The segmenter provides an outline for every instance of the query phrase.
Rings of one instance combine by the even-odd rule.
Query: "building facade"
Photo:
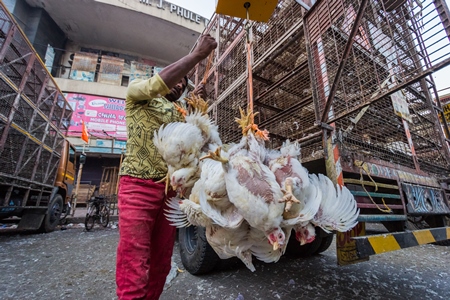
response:
[[[149,78],[171,63],[188,54],[207,24],[208,19],[177,5],[161,0],[3,0],[6,6],[17,20],[74,110],[70,123],[68,135],[69,141],[77,147],[78,153],[83,151],[88,155],[81,180],[98,186],[102,176],[102,167],[119,166],[121,157],[125,150],[126,134],[124,99],[128,83],[135,78]],[[90,136],[88,144],[81,140],[82,120],[86,125]]]

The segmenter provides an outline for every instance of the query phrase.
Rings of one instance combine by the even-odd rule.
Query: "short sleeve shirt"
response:
[[[128,175],[144,179],[159,179],[163,177],[167,174],[167,168],[166,164],[153,143],[154,132],[158,130],[160,126],[171,122],[182,121],[182,116],[177,110],[171,101],[164,98],[170,91],[160,76],[158,74],[147,80],[137,79],[132,81],[129,85],[127,91],[125,109],[126,114],[127,136],[126,154],[121,166],[120,175]]]

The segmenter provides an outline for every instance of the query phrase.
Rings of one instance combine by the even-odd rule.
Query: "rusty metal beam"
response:
[[[264,108],[274,111],[278,113],[283,111],[283,109],[280,109],[280,108],[265,104],[259,101],[254,101],[255,106]]]
[[[450,41],[450,11],[446,3],[446,1],[438,0],[433,0],[434,4],[441,20],[443,26],[446,32],[448,38]]]
[[[343,53],[343,55],[336,73],[324,110],[321,119],[322,122],[327,122],[328,118],[328,114],[330,110],[332,103],[334,97],[342,74],[352,47],[356,34],[360,25],[361,20],[365,12],[367,6],[368,0],[362,0],[355,20]]]
[[[344,114],[333,118],[331,122],[334,122],[355,112],[358,111],[364,107],[376,102],[383,98],[384,98],[416,82],[449,65],[450,65],[450,58],[447,58],[429,69],[421,74],[416,76],[415,78],[412,78],[399,84],[393,88],[379,94],[368,102],[363,103],[355,106]]]
[[[292,112],[292,111],[304,106],[312,100],[312,96],[309,96],[301,100],[296,104],[286,109],[272,117],[264,121],[259,125],[261,126],[267,126],[267,125]]]
[[[217,62],[211,67],[207,76],[208,79],[216,71],[218,67],[227,56],[235,47],[235,45],[239,43],[241,40],[241,39],[245,34],[245,30],[244,30],[240,32],[234,40],[221,55],[217,60]]]
[[[304,70],[307,66],[307,62],[305,61],[290,72],[290,73],[271,85],[271,86],[266,89],[263,93],[259,94],[255,101],[259,101],[260,99],[264,97],[278,87],[290,79],[295,75]]]
[[[18,57],[18,58],[8,62],[9,63],[7,63],[0,65],[0,68],[3,68],[13,64],[19,61],[24,60],[24,58],[33,54],[33,52],[29,52],[25,54],[20,57]]]
[[[303,34],[303,30],[301,30],[301,31],[294,35],[289,37],[285,42],[283,46],[279,48],[275,51],[259,65],[255,68],[254,73],[257,73],[261,71],[267,64],[272,63],[275,59],[277,57],[283,53],[285,52],[285,50],[295,42],[298,41]]]
[[[4,59],[9,46],[11,44],[11,40],[12,40],[15,33],[18,29],[14,24],[12,24],[10,30],[9,30],[5,39],[3,42],[2,48],[0,50],[0,62],[3,62]]]
[[[7,116],[8,119],[4,129],[3,135],[0,138],[0,154],[3,152],[7,137],[15,114],[18,109],[20,101],[21,101],[21,94],[26,83],[29,75],[33,66],[36,56],[32,55],[29,61],[24,74],[23,76],[20,84],[11,110],[9,116]]]

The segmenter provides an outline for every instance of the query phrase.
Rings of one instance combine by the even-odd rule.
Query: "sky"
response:
[[[178,5],[204,17],[209,19],[215,11],[216,1],[217,0],[168,0],[168,2]],[[435,81],[437,88],[439,92],[439,95],[450,94],[450,66],[437,72],[432,75]],[[450,0],[445,0],[446,4],[450,6]]]
[[[169,2],[175,4],[191,11],[208,19],[212,16],[215,10],[216,0],[166,0]]]

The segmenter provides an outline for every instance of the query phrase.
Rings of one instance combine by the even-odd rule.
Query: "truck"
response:
[[[69,213],[69,202],[74,184],[76,157],[75,147],[66,140],[65,136],[72,113],[72,109],[44,64],[29,41],[2,2],[0,8],[0,93],[1,97],[0,106],[0,222],[18,222],[18,230],[40,230],[44,232],[52,232],[59,223],[62,213]]]
[[[271,133],[268,148],[279,148],[285,140],[296,141],[301,145],[301,163],[312,173],[326,174],[334,183],[347,187],[355,197],[360,213],[357,226],[345,233],[338,232],[335,237],[317,229],[318,237],[312,243],[301,246],[293,241],[289,242],[287,251],[300,256],[308,256],[323,252],[336,240],[337,264],[343,265],[365,261],[373,255],[428,243],[450,246],[450,230],[448,219],[450,215],[449,190],[450,165],[449,130],[432,74],[450,65],[450,13],[445,1],[383,0],[321,0],[315,1],[281,0],[277,4],[268,22],[251,22],[253,5],[255,10],[261,3],[252,3],[249,9],[249,18],[215,14],[204,32],[215,37],[218,44],[211,67],[205,62],[199,63],[189,76],[196,84],[205,77],[210,116],[219,127],[219,133],[224,143],[238,142],[242,135],[234,120],[239,114],[239,108],[247,109],[249,95],[253,95],[253,111],[258,113],[254,122]],[[207,242],[204,228],[191,226],[179,230],[180,255],[185,268],[194,275],[211,271],[219,259]],[[245,15],[245,6],[236,5],[234,9]]]

